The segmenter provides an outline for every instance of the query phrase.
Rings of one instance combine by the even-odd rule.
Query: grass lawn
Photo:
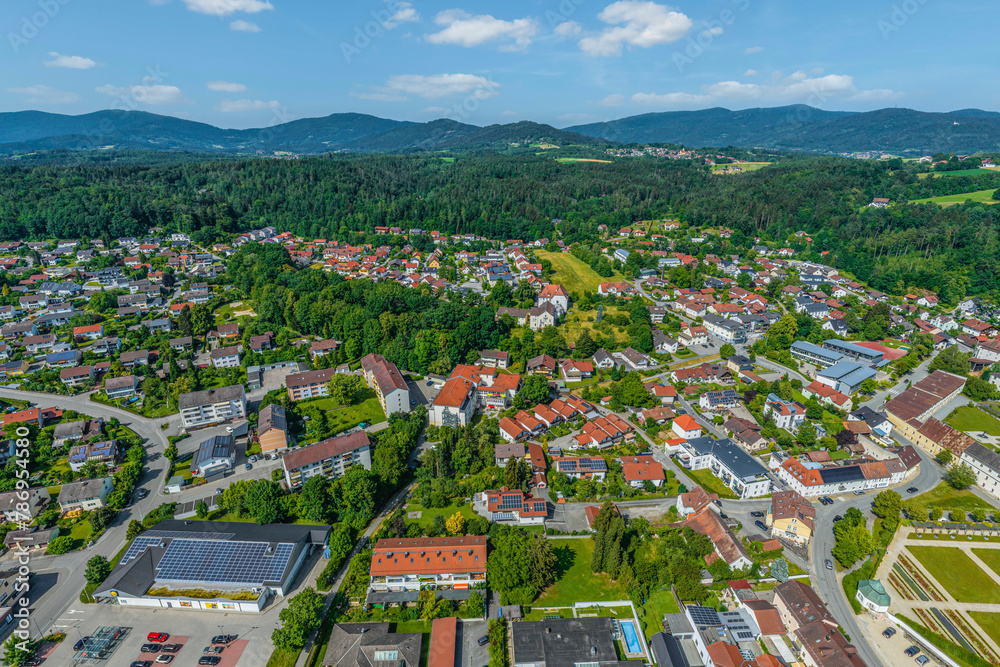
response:
[[[435,516],[439,515],[443,515],[446,520],[457,512],[461,514],[467,521],[476,516],[471,504],[465,504],[459,505],[462,499],[455,499],[448,507],[442,508],[424,508],[418,503],[411,500],[405,509],[407,513],[420,511],[422,516],[418,519],[406,519],[406,523],[415,523],[419,525],[425,534],[432,528]]]
[[[641,623],[646,637],[650,638],[655,634],[663,631],[662,624],[663,615],[669,613],[680,613],[670,589],[662,589],[652,592],[645,605],[639,610]]]
[[[572,306],[563,323],[560,327],[567,342],[575,342],[585,329],[590,331],[591,337],[595,336],[597,308],[587,311],[582,311]],[[624,340],[628,338],[627,333],[617,331],[619,327],[613,326],[599,331],[605,337],[614,336],[616,340]],[[606,306],[605,311],[605,316],[618,314],[621,310],[616,306]],[[588,321],[588,317],[592,317],[596,321]]]
[[[299,651],[294,652],[286,651],[279,649],[275,649],[267,663],[267,667],[294,667],[296,663],[300,653]]]
[[[942,196],[930,198],[914,200],[909,203],[934,203],[943,206],[949,206],[963,203],[969,201],[979,202],[989,204],[997,203],[991,198],[998,188],[991,188],[991,189],[959,194]]]
[[[740,169],[744,173],[761,169],[770,165],[772,163],[766,162],[747,162],[745,163],[738,163],[720,164],[712,165],[711,169],[713,173],[726,173],[726,169],[735,167]],[[740,173],[738,172],[729,172],[732,173]]]
[[[905,547],[958,602],[1000,604],[1000,585],[977,566],[966,554],[956,547],[932,546],[910,546]]]
[[[918,179],[922,179],[930,177],[933,178],[955,176],[974,176],[993,173],[996,173],[996,170],[979,168],[975,168],[971,169],[965,169],[952,171],[932,172],[924,174],[918,174]]]
[[[540,607],[529,607],[530,611],[523,612],[522,621],[542,621],[548,616],[557,616],[561,618],[574,618],[573,611],[571,608],[562,608],[553,610]]]
[[[953,509],[960,509],[968,512],[978,507],[990,510],[996,509],[993,506],[967,490],[956,490],[946,482],[942,482],[929,492],[917,496],[921,502],[926,505],[928,509],[939,508],[946,512]]]
[[[701,470],[685,470],[685,473],[708,493],[717,493],[721,499],[736,499],[736,494],[730,489],[724,485],[720,479],[715,476],[707,469]]]
[[[74,539],[73,550],[81,549],[85,546],[93,531],[92,527],[88,520],[78,522],[71,526],[68,533],[62,527],[60,530],[60,536],[67,535]]]
[[[585,162],[608,163],[612,162],[609,160],[604,160],[588,158],[557,158],[556,161],[563,163]]]
[[[185,461],[174,463],[168,476],[168,479],[174,476],[180,476],[187,480],[191,480],[193,476],[192,475],[190,469],[192,461],[189,459]]]
[[[987,549],[972,549],[975,555],[989,566],[998,577],[1000,577],[1000,550],[994,549]],[[998,639],[998,644],[1000,644],[1000,639]]]
[[[429,660],[429,652],[431,641],[431,633],[432,621],[419,620],[415,621],[396,622],[396,633],[422,633],[423,637],[421,645],[421,652],[420,663],[421,667],[426,667]]]
[[[990,637],[996,643],[1000,644],[1000,613],[971,611],[969,614],[980,627],[984,633]]]
[[[320,399],[310,403],[326,413],[327,422],[334,434],[353,428],[363,421],[373,424],[385,421],[385,417],[377,397],[373,395],[356,405],[348,406],[341,406],[330,398]]]
[[[596,293],[601,282],[613,282],[621,279],[621,275],[617,273],[611,277],[605,278],[598,274],[585,263],[569,253],[553,252],[539,250],[535,252],[539,260],[547,260],[551,262],[553,271],[550,282],[562,284],[569,293],[581,293],[585,291]]]
[[[535,602],[535,606],[570,606],[577,602],[624,600],[628,599],[626,592],[616,583],[611,581],[606,574],[595,574],[591,571],[594,543],[590,538],[575,540],[554,540],[552,544],[557,557],[557,571],[556,582],[545,591]]]
[[[954,410],[944,421],[955,429],[965,432],[974,431],[978,432],[985,431],[988,435],[1000,436],[1000,421],[982,410],[969,406],[962,406]]]

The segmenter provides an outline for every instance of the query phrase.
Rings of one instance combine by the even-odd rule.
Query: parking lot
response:
[[[183,644],[170,664],[195,666],[214,636],[221,634],[237,635],[235,640],[218,654],[221,659],[218,667],[265,667],[272,650],[269,633],[278,625],[278,612],[273,604],[262,614],[212,613],[162,609],[128,607],[107,604],[77,605],[55,623],[55,628],[66,633],[67,637],[41,664],[54,667],[73,664],[74,644],[101,626],[118,626],[131,628],[112,655],[102,663],[114,667],[127,667],[135,661],[152,661],[164,652],[141,653],[142,645],[148,644],[147,635],[151,632],[167,633],[169,637],[163,644]]]
[[[456,642],[459,654],[456,658],[456,664],[465,667],[487,667],[490,660],[489,651],[489,645],[479,646],[478,639],[487,634],[488,628],[487,621],[480,619],[466,619],[459,621],[457,629]]]
[[[432,377],[426,377],[421,380],[414,380],[407,378],[407,382],[410,392],[410,399],[417,405],[429,405],[436,398],[438,391],[437,386],[442,385],[445,380]]]

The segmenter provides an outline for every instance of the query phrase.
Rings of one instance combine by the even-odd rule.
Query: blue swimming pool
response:
[[[628,652],[631,654],[637,654],[643,652],[635,629],[633,621],[620,621],[620,625],[624,636]]]

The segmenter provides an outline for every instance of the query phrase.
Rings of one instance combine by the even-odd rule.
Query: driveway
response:
[[[489,645],[479,646],[477,641],[488,632],[488,622],[482,619],[465,619],[458,622],[456,641],[457,651],[455,667],[487,667],[490,661],[489,650]]]

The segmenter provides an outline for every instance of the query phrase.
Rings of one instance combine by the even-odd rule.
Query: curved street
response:
[[[10,398],[29,401],[41,408],[54,407],[108,420],[116,418],[142,438],[147,451],[147,460],[137,488],[145,486],[150,492],[146,498],[135,502],[121,511],[113,523],[91,547],[57,557],[41,554],[29,556],[33,581],[44,581],[42,595],[33,591],[33,598],[40,599],[31,609],[34,630],[45,635],[77,600],[85,582],[83,575],[87,560],[97,554],[110,559],[124,546],[128,523],[133,519],[139,520],[162,502],[155,484],[150,484],[163,477],[168,464],[163,453],[169,441],[161,427],[166,419],[148,419],[117,408],[90,401],[84,396],[68,396],[17,390],[0,387],[0,398]],[[58,567],[52,566],[58,557]]]

